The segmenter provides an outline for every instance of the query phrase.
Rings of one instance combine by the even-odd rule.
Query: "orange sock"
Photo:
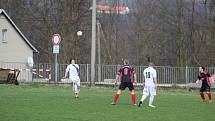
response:
[[[205,101],[205,97],[203,92],[200,92],[201,98],[203,102]]]
[[[210,100],[212,100],[212,95],[210,91],[208,94],[209,101]]]
[[[132,103],[135,104],[136,104],[136,98],[135,94],[131,94],[132,98]]]
[[[118,97],[119,99],[120,94],[116,94],[114,97],[114,103],[117,103]]]

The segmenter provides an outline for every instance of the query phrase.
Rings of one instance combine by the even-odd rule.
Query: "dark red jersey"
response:
[[[198,79],[202,81],[202,86],[206,85],[210,86],[211,84],[210,79],[211,75],[207,72],[202,72],[204,73],[200,73],[198,76]]]
[[[133,74],[134,73],[135,73],[134,67],[133,69],[132,67],[128,65],[123,65],[125,66],[121,67],[117,73],[119,75],[120,75],[121,82],[131,82]]]

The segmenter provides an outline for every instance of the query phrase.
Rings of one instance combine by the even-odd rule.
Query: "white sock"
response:
[[[75,84],[73,82],[72,89],[73,87],[73,92],[75,92]]]
[[[80,93],[80,82],[78,82],[77,85],[77,92]]]
[[[77,91],[77,84],[73,85],[76,87],[74,89],[75,93],[79,93]]]
[[[142,103],[147,97],[147,95],[143,94],[142,98],[141,99]]]
[[[154,96],[150,96],[149,101],[149,105],[152,105],[154,98]]]
[[[78,85],[77,87],[77,91],[79,94],[80,90],[80,87]]]
[[[80,91],[80,86],[79,86],[76,84],[74,84],[74,91],[75,93],[79,93]]]

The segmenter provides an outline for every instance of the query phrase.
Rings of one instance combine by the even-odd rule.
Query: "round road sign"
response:
[[[58,34],[54,34],[52,38],[52,43],[55,45],[59,45],[59,44],[61,40],[60,35]]]

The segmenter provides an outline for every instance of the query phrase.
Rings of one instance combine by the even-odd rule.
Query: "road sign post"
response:
[[[54,34],[52,38],[53,48],[53,52],[55,55],[55,82],[59,81],[58,80],[58,63],[57,60],[59,59],[57,59],[59,51],[59,44],[61,41],[60,35],[58,34]]]

